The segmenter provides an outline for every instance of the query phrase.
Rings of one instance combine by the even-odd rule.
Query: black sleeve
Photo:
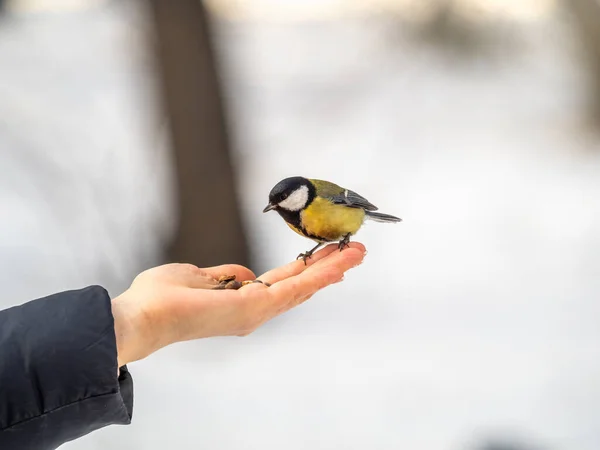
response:
[[[118,376],[115,330],[110,298],[102,287],[92,286],[81,290],[70,291],[35,300],[0,312],[0,450],[20,449],[37,450],[55,449],[64,443],[111,424],[130,424],[133,405],[133,382],[126,367],[122,367]]]

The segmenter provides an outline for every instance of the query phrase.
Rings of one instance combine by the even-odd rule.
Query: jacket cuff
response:
[[[119,387],[120,399],[123,404],[128,419],[121,424],[130,424],[133,414],[133,379],[126,365],[120,368],[120,372],[118,378]]]

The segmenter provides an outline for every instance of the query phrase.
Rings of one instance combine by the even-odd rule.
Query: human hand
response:
[[[112,301],[119,366],[144,358],[161,348],[176,342],[215,336],[245,336],[274,317],[304,302],[322,288],[341,281],[345,272],[361,263],[365,254],[365,246],[353,241],[343,252],[337,251],[337,245],[331,245],[314,254],[305,264],[300,260],[272,270],[259,277],[261,281],[269,283],[270,287],[260,283],[248,284],[237,290],[213,290],[219,277],[225,275],[235,275],[238,281],[253,280],[257,277],[248,269],[238,265],[224,265],[208,268],[199,268],[190,264],[167,264],[147,270],[138,275],[127,290]]]

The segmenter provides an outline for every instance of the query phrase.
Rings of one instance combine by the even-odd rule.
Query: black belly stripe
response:
[[[333,242],[320,236],[317,236],[310,233],[305,229],[305,228],[301,227],[299,229],[307,238],[321,242]]]
[[[309,233],[305,229],[301,224],[300,212],[296,212],[288,211],[281,209],[276,210],[284,220],[295,228],[308,238],[311,239],[324,242],[329,242],[329,241],[318,236]]]
[[[321,237],[308,233],[304,227],[297,227],[298,230],[305,236],[310,239],[324,242],[326,241]]]
[[[330,241],[321,237],[313,235],[307,232],[303,229],[301,229],[302,233],[307,237],[314,240],[322,242],[330,242]]]

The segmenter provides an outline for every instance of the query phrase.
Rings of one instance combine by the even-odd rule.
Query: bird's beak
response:
[[[277,205],[274,205],[270,203],[263,209],[263,213],[269,212],[270,211],[276,208]]]

